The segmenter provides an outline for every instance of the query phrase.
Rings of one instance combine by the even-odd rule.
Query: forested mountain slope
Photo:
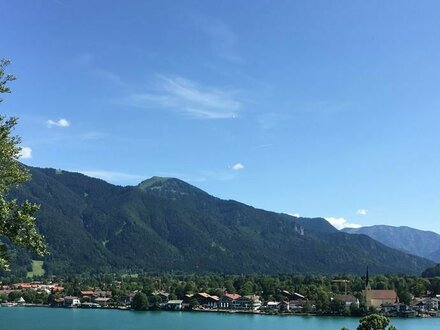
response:
[[[424,231],[404,226],[398,227],[383,225],[377,225],[373,226],[357,228],[347,228],[343,229],[344,232],[351,233],[364,234],[386,245],[396,249],[432,260],[436,262],[440,263],[440,235],[430,231]]]
[[[177,272],[259,273],[282,273],[291,272],[314,273],[363,273],[367,265],[375,273],[419,273],[433,264],[429,261],[388,247],[364,235],[352,235],[338,231],[322,218],[306,219],[257,209],[235,201],[218,199],[195,187],[178,179],[154,177],[135,186],[120,187],[81,174],[52,169],[30,168],[32,180],[15,191],[11,196],[36,202],[41,204],[37,222],[49,245],[51,255],[45,258],[44,266],[49,274],[119,271]]]

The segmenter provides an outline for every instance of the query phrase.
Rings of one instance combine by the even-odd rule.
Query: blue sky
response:
[[[0,55],[13,61],[8,70],[19,78],[10,85],[14,92],[4,98],[0,112],[21,117],[17,133],[23,137],[24,162],[29,165],[79,171],[120,185],[135,184],[153,175],[179,177],[221,198],[238,200],[256,207],[304,216],[332,218],[339,226],[353,224],[369,225],[378,224],[403,225],[440,232],[440,32],[440,3],[435,1],[104,1],[37,0],[4,2],[0,15],[3,27]]]

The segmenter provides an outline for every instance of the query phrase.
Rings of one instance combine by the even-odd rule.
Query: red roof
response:
[[[393,290],[371,290],[371,299],[383,299],[396,300],[397,298],[397,293]]]
[[[238,294],[225,294],[225,296],[233,300],[236,300],[240,298],[241,296]]]

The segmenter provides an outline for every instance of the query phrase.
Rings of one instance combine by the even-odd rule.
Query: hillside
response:
[[[235,201],[218,199],[195,187],[178,179],[154,177],[135,186],[120,187],[81,174],[51,169],[30,168],[33,179],[10,196],[30,200],[41,204],[37,224],[49,244],[51,255],[44,259],[44,269],[49,274],[118,271],[176,272],[269,273],[300,272],[305,273],[364,273],[367,264],[375,273],[419,273],[433,264],[428,261],[390,248],[364,235],[355,235],[339,232],[322,218],[306,219],[257,209]],[[18,258],[22,265],[26,259],[19,252]]]
[[[343,229],[344,232],[351,233],[364,234],[388,246],[405,252],[432,260],[436,262],[440,262],[440,235],[430,231],[424,231],[404,226],[398,227],[383,225],[378,225],[374,226],[355,228],[347,228]]]

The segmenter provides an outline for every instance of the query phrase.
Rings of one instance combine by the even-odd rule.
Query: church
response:
[[[390,305],[394,304],[399,303],[399,299],[397,294],[395,290],[372,290],[369,281],[369,273],[367,268],[365,288],[363,291],[363,295],[367,307],[371,307],[378,308],[384,305]]]

